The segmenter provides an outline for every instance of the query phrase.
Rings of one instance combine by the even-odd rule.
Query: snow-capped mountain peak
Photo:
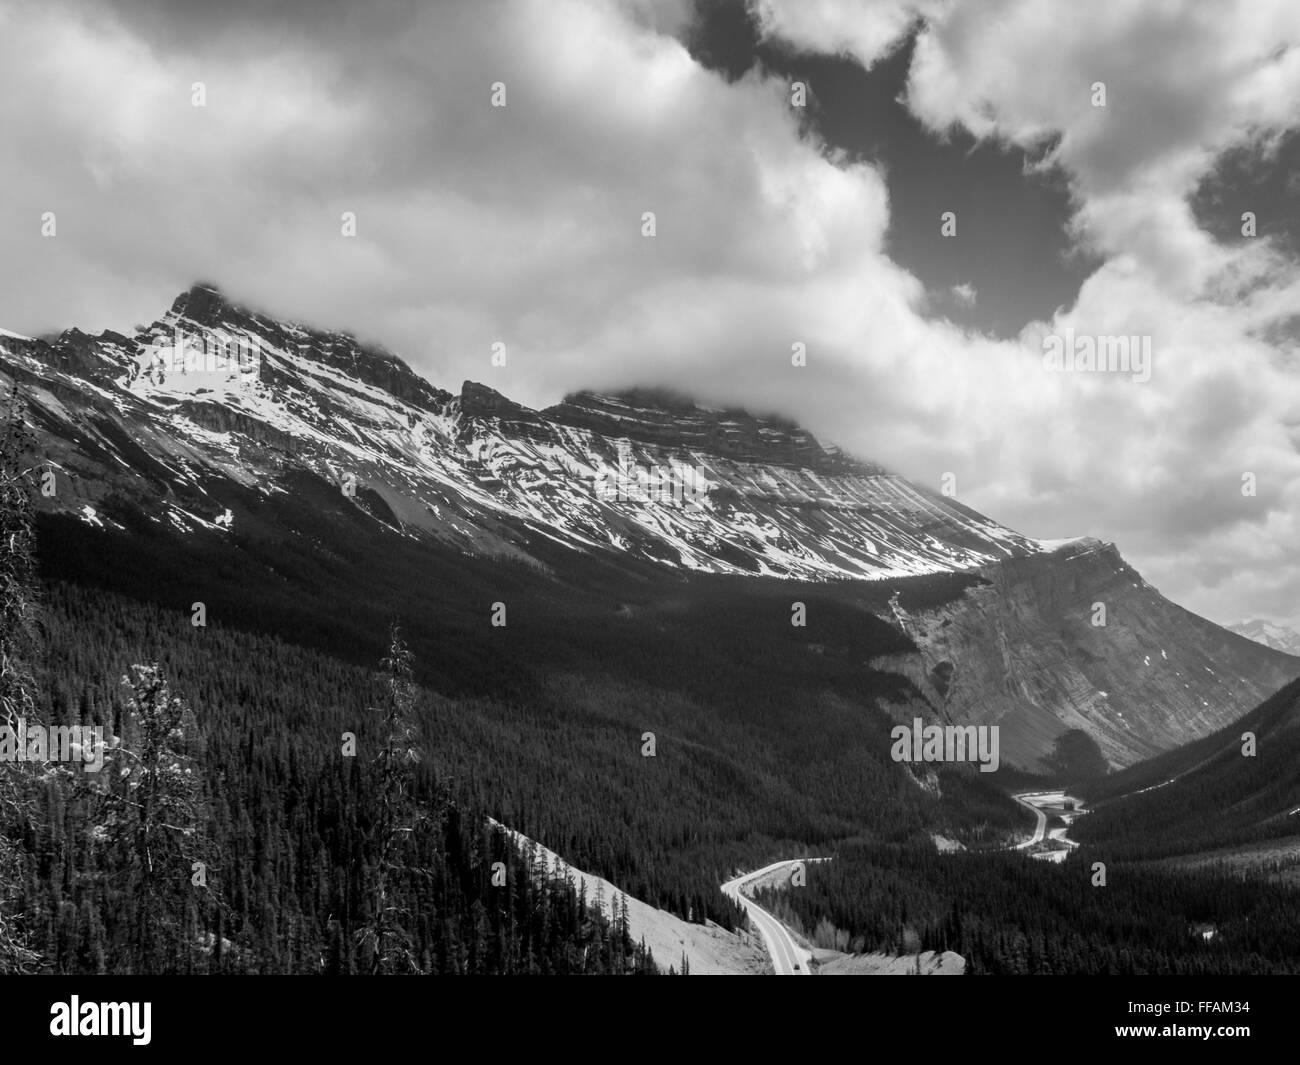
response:
[[[1300,656],[1300,634],[1288,627],[1260,619],[1255,619],[1226,626],[1229,630],[1256,642],[1291,655]]]
[[[611,549],[686,569],[804,578],[882,578],[966,569],[1039,551],[1037,543],[876,465],[851,458],[788,420],[708,407],[660,390],[576,393],[544,411],[534,411],[481,384],[465,382],[457,395],[433,386],[390,352],[350,336],[287,323],[230,303],[214,286],[199,284],[178,296],[167,313],[132,337],[67,331],[54,341],[15,341],[4,346],[3,364],[27,386],[34,406],[67,452],[65,470],[77,480],[76,503],[111,515],[110,499],[155,495],[142,465],[163,470],[168,492],[183,498],[201,491],[217,515],[236,502],[223,498],[216,477],[274,493],[290,472],[307,470],[334,482],[345,478],[391,513],[383,519],[414,535],[432,535],[474,551],[530,555],[529,540],[539,535],[583,550]]]

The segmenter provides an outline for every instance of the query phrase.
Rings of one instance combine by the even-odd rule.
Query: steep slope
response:
[[[1231,854],[1252,843],[1253,864],[1272,862],[1280,868],[1283,856],[1290,855],[1285,867],[1300,872],[1300,680],[1281,689],[1240,720],[1208,736],[1117,775],[1096,786],[1087,798],[1096,805],[1093,813],[1079,822],[1079,839],[1104,846],[1124,857],[1156,858],[1219,851],[1224,863],[1233,864]]]
[[[612,921],[616,904],[621,914],[625,910],[630,939],[634,943],[644,943],[654,957],[661,972],[674,968],[680,974],[685,967],[690,975],[756,975],[771,972],[771,965],[763,950],[761,937],[742,929],[731,933],[711,922],[692,923],[629,896],[607,880],[573,867],[560,856],[523,835],[500,826],[525,858],[528,866],[539,870],[539,878],[568,879],[592,907],[597,907]]]
[[[127,534],[184,573],[196,567],[178,559],[187,550],[215,558],[209,536],[238,541],[234,555],[254,544],[292,545],[295,565],[271,564],[280,582],[341,578],[334,565],[346,545],[373,543],[381,528],[409,541],[462,555],[523,563],[563,581],[598,562],[638,584],[648,571],[872,583],[861,604],[895,625],[918,648],[877,663],[912,680],[903,714],[1001,727],[1004,761],[1038,769],[1061,733],[1078,727],[1093,736],[1112,765],[1122,766],[1221,728],[1300,671],[1300,660],[1230,634],[1160,598],[1109,546],[1081,540],[1062,547],[1036,542],[868,462],[853,459],[784,419],[706,407],[661,391],[634,390],[617,395],[578,393],[541,412],[525,408],[486,386],[467,381],[457,394],[436,388],[383,348],[234,306],[210,285],[196,285],[136,336],[69,331],[49,339],[0,336],[0,387],[22,385],[52,479],[38,503],[47,514],[72,516],[89,530]],[[970,575],[943,593],[917,596],[917,581],[950,574]],[[193,541],[177,553],[152,543],[153,535]],[[1109,610],[1105,627],[1090,624],[1098,601]],[[890,607],[881,588],[906,592]],[[791,587],[789,602],[808,597]]]
[[[894,666],[911,678],[943,716],[958,723],[1002,725],[1002,757],[1025,768],[1038,768],[1060,733],[1080,728],[1092,736],[1111,765],[1126,766],[1212,732],[1244,714],[1300,672],[1300,661],[1239,637],[1167,601],[1121,558],[1113,545],[1085,538],[1047,552],[981,569],[985,583],[968,588],[958,600],[911,612],[895,603],[894,621],[919,646],[919,656],[898,656]]]

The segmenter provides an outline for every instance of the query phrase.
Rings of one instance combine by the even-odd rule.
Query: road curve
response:
[[[1062,861],[1069,850],[1079,846],[1078,842],[1068,838],[1066,834],[1075,817],[1087,812],[1077,798],[1068,795],[1061,791],[1019,793],[1013,796],[1016,802],[1034,812],[1037,818],[1034,834],[1028,839],[1013,845],[1011,849],[1023,849],[1031,847],[1047,838],[1054,843],[1064,845],[1065,849],[1056,848],[1033,854],[1032,857],[1056,861]],[[1048,819],[1043,807],[1058,809],[1065,807],[1066,803],[1075,804],[1066,811],[1060,814],[1065,826],[1046,832]]]
[[[763,937],[777,975],[809,975],[810,952],[800,947],[782,923],[746,895],[742,889],[754,881],[777,870],[806,862],[830,860],[826,858],[805,858],[779,861],[732,879],[721,886],[721,890],[744,908],[751,921]],[[1037,820],[1033,836],[1015,845],[1012,849],[1024,849],[1043,841],[1047,835],[1048,817],[1034,800],[1044,804],[1062,802],[1069,798],[1062,792],[1030,792],[1013,795],[1014,801],[1034,812]],[[1052,838],[1071,847],[1078,846],[1077,842],[1064,837],[1065,828],[1053,831]]]
[[[1021,849],[1029,847],[1043,840],[1047,824],[1047,818],[1041,808],[1025,800],[1030,797],[1030,793],[1021,793],[1013,796],[1016,802],[1035,813],[1037,821],[1034,833],[1029,839],[1014,845],[1013,849]]]
[[[759,930],[765,941],[777,975],[809,975],[809,952],[799,946],[783,924],[742,892],[742,888],[758,878],[785,867],[789,867],[805,862],[826,859],[793,859],[773,863],[758,870],[741,875],[722,885],[722,891],[745,909],[751,921]]]

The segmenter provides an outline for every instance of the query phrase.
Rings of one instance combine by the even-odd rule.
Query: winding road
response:
[[[1014,845],[1013,849],[1024,849],[1044,840],[1047,821],[1047,817],[1039,807],[1027,801],[1028,795],[1015,795],[1014,798],[1017,803],[1033,811],[1037,817],[1037,821],[1034,833],[1029,839]]]
[[[763,937],[777,975],[808,975],[811,952],[799,945],[790,932],[780,921],[750,898],[742,890],[754,882],[779,870],[795,866],[802,862],[825,861],[829,858],[802,858],[775,862],[755,871],[743,874],[723,884],[721,890],[744,908],[751,921]],[[1085,812],[1080,806],[1060,815],[1066,822],[1066,826],[1047,831],[1048,819],[1045,809],[1061,809],[1067,801],[1078,803],[1077,799],[1060,791],[1019,793],[1013,796],[1015,801],[1035,813],[1037,819],[1033,835],[1028,839],[1013,845],[1011,849],[1026,849],[1047,839],[1066,845],[1066,849],[1044,851],[1031,857],[1057,861],[1063,860],[1069,849],[1080,845],[1066,836],[1069,824],[1078,814]]]
[[[1081,805],[1076,805],[1074,809],[1060,814],[1066,825],[1047,832],[1048,817],[1044,810],[1048,808],[1062,809],[1067,801],[1079,804],[1079,800],[1060,791],[1023,793],[1012,796],[1016,802],[1034,812],[1037,819],[1033,835],[1028,839],[1014,845],[1012,849],[1026,849],[1047,839],[1063,844],[1068,848],[1078,847],[1079,843],[1066,837],[1069,825],[1078,814],[1084,812]],[[1061,862],[1069,851],[1060,849],[1041,852],[1031,857]]]
[[[745,894],[742,889],[750,883],[785,867],[792,867],[801,863],[828,859],[793,859],[773,863],[760,869],[737,877],[722,885],[722,891],[743,907],[764,938],[777,975],[809,975],[808,963],[811,953],[798,945],[784,925]]]

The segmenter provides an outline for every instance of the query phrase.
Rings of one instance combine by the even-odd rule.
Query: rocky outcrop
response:
[[[265,315],[232,303],[213,285],[200,282],[176,298],[168,316],[155,323],[150,330],[166,337],[177,320],[186,319],[214,332],[245,333],[261,338],[270,348],[292,353],[337,370],[352,379],[382,390],[402,401],[427,411],[438,411],[452,398],[450,393],[435,387],[413,371],[400,359],[379,345],[362,343],[350,334],[309,329],[280,322]]]
[[[811,433],[784,419],[757,417],[743,410],[720,410],[696,405],[693,401],[669,391],[652,389],[634,389],[609,395],[585,391],[567,395],[562,402],[542,412],[550,420],[610,437],[624,438],[665,447],[701,450],[737,461],[802,468],[827,473],[884,474],[883,468],[850,459],[836,448],[822,445]]]
[[[187,400],[177,404],[177,410],[198,425],[217,433],[237,433],[258,444],[274,448],[293,456],[302,453],[302,441],[264,421],[217,403]]]
[[[907,675],[945,721],[1000,725],[1003,761],[1039,770],[1058,736],[1077,727],[1093,737],[1111,764],[1121,767],[1209,734],[1242,716],[1282,685],[1300,674],[1300,660],[1237,636],[1165,599],[1123,560],[1113,544],[1084,539],[1050,552],[1014,559],[980,570],[987,582],[967,589],[959,598],[935,608],[910,613],[895,604],[891,619],[919,646],[918,655],[896,655],[878,665]]]
[[[136,346],[135,342],[123,335],[108,330],[95,337],[76,328],[65,330],[51,346],[40,356],[53,367],[75,376],[79,376],[101,385],[107,385],[122,372]]]

